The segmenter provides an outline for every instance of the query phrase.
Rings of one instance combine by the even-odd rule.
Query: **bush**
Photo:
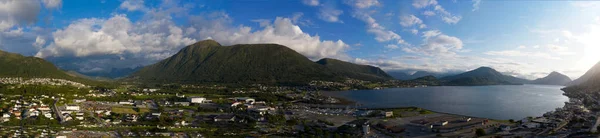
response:
[[[478,137],[483,136],[487,135],[486,134],[485,130],[480,128],[476,130],[476,134]]]

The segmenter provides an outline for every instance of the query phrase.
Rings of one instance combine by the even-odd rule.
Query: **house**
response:
[[[129,100],[130,101],[120,101],[119,104],[124,105],[133,105],[134,104],[133,101]]]
[[[207,99],[206,98],[198,97],[191,97],[187,99],[190,101],[188,102],[195,103],[205,103],[203,102]]]
[[[80,109],[81,108],[77,105],[67,105],[66,108],[66,110],[71,111],[79,111]]]
[[[253,104],[255,101],[255,99],[247,97],[237,97],[232,99],[239,102],[244,102]]]
[[[510,131],[511,129],[511,127],[507,125],[500,125],[499,128],[501,131]]]
[[[175,105],[185,106],[189,106],[190,104],[190,102],[174,102]]]
[[[77,103],[86,102],[86,99],[74,99],[74,102]]]
[[[393,112],[392,111],[388,111],[384,113],[385,117],[392,117],[393,116]]]
[[[214,119],[215,122],[224,122],[235,121],[235,115],[217,115],[219,116],[215,116]]]

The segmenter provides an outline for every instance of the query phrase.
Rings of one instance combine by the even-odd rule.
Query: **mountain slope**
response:
[[[600,62],[599,62],[596,64],[591,68],[583,75],[577,79],[573,80],[570,84],[569,82],[570,87],[572,85],[578,85],[588,81],[588,80],[596,78],[596,79],[600,79],[600,78],[597,77],[600,77]]]
[[[50,78],[65,79],[78,82],[85,83],[90,83],[94,81],[92,81],[76,77],[65,72],[59,69],[51,63],[43,59],[35,57],[26,57],[19,54],[12,53],[0,51],[0,77],[11,77],[34,78]]]
[[[204,40],[191,45],[184,48],[171,57],[149,66],[143,68],[126,79],[138,80],[148,82],[211,83],[226,83],[239,84],[258,83],[281,84],[300,84],[309,82],[314,80],[338,81],[342,79],[325,67],[313,62],[295,51],[284,46],[273,44],[248,44],[228,46],[222,46],[214,40]]]
[[[335,59],[325,58],[315,62],[322,65],[335,72],[336,73],[346,77],[355,79],[364,80],[377,81],[394,79],[392,77],[382,70],[380,68],[372,66],[366,65],[360,65],[339,60]]]
[[[443,77],[441,79],[445,85],[464,85],[468,86],[485,85],[512,85],[521,84],[529,82],[529,80],[527,80],[510,76],[504,75],[497,71],[491,68],[487,67],[480,67],[480,68],[460,74],[452,76]]]
[[[575,90],[582,90],[586,91],[595,92],[600,91],[600,62],[599,62],[590,69],[582,76],[571,83],[570,83],[569,87],[565,88],[566,92],[572,91]]]
[[[556,72],[551,72],[548,76],[531,81],[532,84],[536,84],[553,85],[566,85],[572,81],[569,77],[560,73]]]

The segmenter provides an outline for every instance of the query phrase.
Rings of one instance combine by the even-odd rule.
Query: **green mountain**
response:
[[[260,83],[271,84],[288,84],[292,85],[305,84],[313,80],[338,81],[344,79],[325,67],[312,61],[293,50],[281,45],[273,44],[244,44],[229,46],[222,46],[214,40],[204,40],[191,45],[184,48],[174,55],[155,64],[147,66],[126,78],[124,80],[130,80],[154,83],[186,83],[190,84],[199,83],[213,83],[246,84]]]
[[[553,85],[566,85],[572,81],[569,77],[560,73],[556,72],[551,72],[548,76],[531,81],[532,84],[536,84]]]
[[[50,78],[65,79],[78,82],[85,83],[92,83],[92,81],[76,77],[65,72],[61,70],[55,66],[51,63],[43,59],[35,57],[29,57],[23,56],[19,54],[11,53],[3,51],[0,51],[0,77],[11,77],[34,78]]]
[[[388,80],[395,79],[389,75],[385,72],[379,68],[377,67],[366,65],[360,65],[352,63],[346,62],[340,60],[328,58],[324,58],[316,62],[316,63],[320,64],[337,73],[345,77],[350,78],[362,80],[377,81]]]
[[[470,86],[485,85],[518,85],[530,82],[529,80],[518,78],[511,76],[505,75],[491,68],[487,67],[480,67],[480,68],[460,74],[452,76],[449,76],[441,78],[442,82],[446,85]]]

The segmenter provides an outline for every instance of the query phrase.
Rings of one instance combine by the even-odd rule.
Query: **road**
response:
[[[591,129],[590,131],[593,133],[596,133],[597,132],[597,128],[600,124],[600,116],[597,116],[597,119],[595,123]]]
[[[55,98],[55,100],[53,104],[53,108],[52,108],[54,113],[55,113],[58,118],[58,121],[59,119],[60,123],[64,123],[65,121],[64,122],[64,118],[61,113],[61,112],[56,105],[56,103],[57,103],[59,99],[57,98]]]

